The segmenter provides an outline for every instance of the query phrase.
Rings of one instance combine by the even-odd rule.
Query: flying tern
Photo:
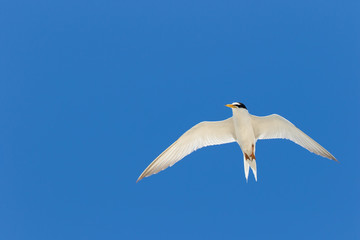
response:
[[[245,105],[239,102],[233,102],[235,103],[224,105],[232,109],[233,116],[223,121],[207,121],[201,122],[190,129],[186,132],[177,140],[154,160],[143,172],[138,179],[137,182],[144,178],[157,173],[173,165],[194,151],[207,146],[224,144],[228,143],[237,142],[243,152],[244,168],[246,181],[248,182],[249,168],[251,168],[257,182],[257,172],[255,152],[256,146],[256,141],[260,139],[287,139],[292,141],[310,151],[323,157],[337,161],[335,157],[319,144],[286,119],[276,114],[261,117],[252,115],[248,111]]]

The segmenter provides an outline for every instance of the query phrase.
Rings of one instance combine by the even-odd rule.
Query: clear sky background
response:
[[[2,0],[0,7],[0,240],[96,239],[360,239],[359,113],[360,97],[360,32],[359,1],[308,0],[302,1],[187,1],[30,1]],[[325,147],[339,160],[340,164],[313,154],[291,142],[283,140],[259,141],[257,145],[258,183],[250,174],[249,183],[245,182],[242,153],[236,143],[202,149],[188,156],[171,168],[135,184],[136,180],[145,167],[183,133],[198,122],[206,120],[222,120],[231,116],[231,110],[223,106],[234,101],[244,102],[250,113],[257,115],[281,114]]]

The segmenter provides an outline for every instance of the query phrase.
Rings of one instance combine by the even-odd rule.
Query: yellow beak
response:
[[[235,106],[231,104],[228,104],[224,106],[227,106],[225,107],[236,108]]]

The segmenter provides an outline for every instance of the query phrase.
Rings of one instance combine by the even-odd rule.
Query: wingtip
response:
[[[142,175],[137,179],[136,183],[137,183],[144,178],[143,177]]]
[[[332,154],[328,154],[330,155],[326,157],[331,160],[335,160],[334,161],[339,163],[339,162]]]

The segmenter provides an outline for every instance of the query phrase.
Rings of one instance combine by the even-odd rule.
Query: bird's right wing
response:
[[[256,139],[275,139],[279,138],[291,140],[299,145],[312,152],[319,155],[336,161],[335,157],[319,144],[303,132],[286,119],[276,114],[271,115],[262,117],[251,115],[251,118],[255,136]]]
[[[139,181],[143,178],[157,173],[162,170],[166,169],[168,167],[173,165],[184,157],[200,148],[212,145],[217,145],[234,142],[235,140],[235,133],[233,121],[232,117],[222,121],[206,122],[202,122],[196,125],[183,134],[180,138],[176,141],[162,153],[148,166],[140,176],[137,181]]]

